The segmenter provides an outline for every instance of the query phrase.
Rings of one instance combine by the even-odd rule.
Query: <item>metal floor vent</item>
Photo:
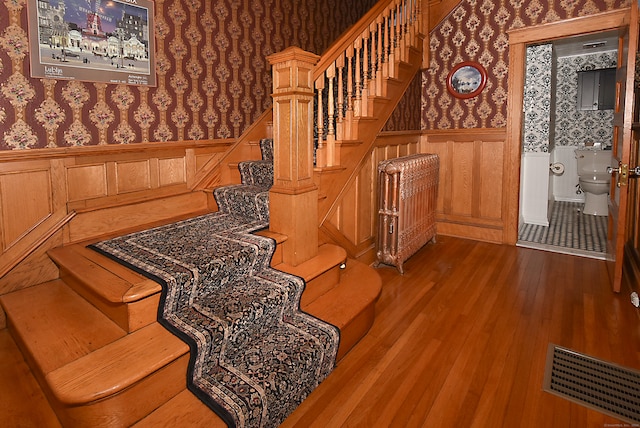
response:
[[[606,362],[557,346],[550,344],[547,356],[543,389],[548,392],[601,412],[626,422],[635,423],[640,422],[640,371],[630,369]]]

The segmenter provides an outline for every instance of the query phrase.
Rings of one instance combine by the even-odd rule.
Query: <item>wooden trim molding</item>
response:
[[[509,31],[509,58],[508,91],[509,107],[507,117],[505,156],[504,195],[503,207],[506,213],[505,219],[504,242],[513,245],[517,242],[517,236],[519,209],[520,175],[522,129],[522,111],[524,96],[525,65],[527,44],[531,44],[545,42],[560,38],[574,36],[582,34],[613,30],[619,28],[627,23],[629,18],[629,8],[625,8],[588,16],[581,17]]]
[[[38,247],[44,245],[52,235],[62,231],[63,244],[109,233],[120,229],[150,222],[149,215],[141,215],[145,206],[151,207],[154,222],[191,212],[215,209],[212,196],[207,196],[209,192],[193,192],[189,186],[199,169],[208,164],[212,158],[221,158],[235,140],[221,140],[195,141],[73,148],[24,150],[0,153],[0,277],[13,269]]]
[[[617,29],[629,23],[630,9],[629,7],[621,9],[613,10],[593,15],[577,17],[560,21],[511,30],[507,31],[509,38],[509,44],[512,45],[523,43],[530,43],[546,41],[583,34]]]
[[[362,164],[359,171],[331,212],[326,222],[320,226],[321,237],[341,245],[350,255],[364,261],[372,261],[375,257],[375,235],[377,228],[377,166],[381,161],[417,153],[437,153],[440,158],[439,184],[436,217],[438,234],[499,243],[504,243],[506,218],[503,177],[509,170],[505,128],[490,129],[409,131],[381,133],[376,140],[373,150]]]

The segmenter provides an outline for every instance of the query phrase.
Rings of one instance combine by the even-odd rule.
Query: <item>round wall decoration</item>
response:
[[[480,94],[486,85],[487,73],[483,66],[477,62],[469,61],[458,63],[450,72],[447,78],[447,90],[455,97],[465,99],[474,97]]]

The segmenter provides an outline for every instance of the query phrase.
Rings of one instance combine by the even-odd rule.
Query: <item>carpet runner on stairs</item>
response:
[[[158,314],[159,322],[190,345],[191,353],[187,382],[189,389],[217,413],[230,426],[257,427],[278,426],[334,368],[339,342],[339,329],[300,310],[300,299],[305,286],[303,279],[270,268],[270,263],[275,247],[274,240],[251,234],[268,226],[268,191],[274,178],[270,139],[260,143],[264,160],[240,163],[242,184],[216,189],[214,194],[220,210],[214,213],[92,244],[92,248],[158,281],[164,287]]]

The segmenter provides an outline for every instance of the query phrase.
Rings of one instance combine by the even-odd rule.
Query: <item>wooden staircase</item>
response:
[[[190,348],[158,324],[156,320],[161,290],[160,285],[87,248],[87,241],[53,249],[47,253],[59,268],[59,279],[3,295],[0,299],[10,332],[62,426],[224,426],[223,422],[185,388]],[[428,18],[426,0],[391,0],[380,2],[320,59],[310,80],[317,97],[318,117],[326,117],[327,128],[318,129],[318,161],[312,169],[312,180],[317,189],[317,219],[312,228],[321,227],[349,183],[357,175],[359,166],[425,58],[423,47]],[[342,331],[338,361],[366,334],[373,322],[375,302],[381,290],[380,277],[370,267],[350,258],[344,249],[328,243],[320,243],[315,256],[294,266],[284,263],[287,241],[305,238],[300,234],[285,236],[280,229],[266,233],[279,243],[271,266],[304,278],[307,284],[301,303],[302,310],[336,326]],[[208,191],[218,186],[239,182],[236,165],[239,161],[259,158],[258,139],[278,134],[284,116],[267,111],[224,156],[213,159],[197,171],[191,190]],[[334,97],[333,84],[338,85],[338,94],[348,93],[346,98]],[[281,194],[298,195],[297,190]]]
[[[317,227],[321,229],[340,203],[351,183],[355,181],[368,154],[373,149],[375,141],[418,71],[428,65],[428,46],[427,39],[430,4],[429,0],[381,0],[314,62],[311,54],[303,51],[292,61],[281,53],[272,55],[274,109],[265,112],[222,158],[203,166],[192,186],[196,190],[206,190],[238,182],[236,171],[225,166],[247,159],[259,159],[259,154],[255,149],[255,141],[266,136],[274,135],[274,145],[281,147],[275,153],[283,153],[282,157],[276,164],[274,188],[285,187],[283,193],[300,193],[311,186],[306,180],[310,177],[317,190]],[[294,78],[300,70],[288,69],[288,62],[295,62],[305,54],[309,54],[303,69],[310,68],[310,76]],[[297,236],[302,235],[276,229],[275,231]],[[271,216],[277,224],[278,212]],[[279,113],[279,106],[286,106],[283,112]],[[314,105],[312,113],[307,110]],[[311,207],[310,200],[304,204]],[[285,72],[277,73],[283,67]]]
[[[48,400],[63,426],[170,426],[173,419],[185,421],[201,418],[208,426],[225,425],[222,421],[185,388],[190,347],[157,323],[156,317],[161,289],[160,285],[85,247],[86,242],[53,249],[48,255],[60,268],[60,279],[4,295],[0,301],[6,313],[8,327]],[[342,358],[369,329],[374,319],[374,305],[381,289],[380,277],[367,266],[354,260],[347,260],[345,250],[329,244],[320,247],[317,257],[295,267],[284,264],[281,259],[281,251],[277,249],[272,260],[272,267],[303,277],[307,282],[300,309],[341,328],[341,337],[338,359]],[[276,239],[279,248],[287,237],[269,232],[262,232]]]

